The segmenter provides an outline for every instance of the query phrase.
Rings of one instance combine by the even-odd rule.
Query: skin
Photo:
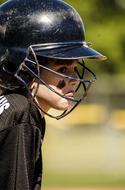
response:
[[[44,85],[45,84],[39,83],[39,84],[35,81],[34,81],[31,86],[32,95],[36,94],[35,95],[35,99],[39,106],[46,112],[51,108],[53,108],[57,110],[63,110],[63,111],[69,108],[70,105],[71,107],[72,101],[66,99],[60,96],[53,92]],[[73,99],[75,89],[78,84],[78,81],[70,79],[67,79],[63,77],[47,71],[45,69],[41,69],[41,79],[42,79],[51,87],[56,91],[62,95],[64,95]],[[59,60],[53,61],[55,60],[50,60],[46,67],[48,67],[53,70],[72,77],[76,77],[75,71],[73,70],[77,67],[78,63],[78,60],[67,60],[69,61],[64,60],[58,61]],[[41,115],[44,116],[44,115],[41,111]]]

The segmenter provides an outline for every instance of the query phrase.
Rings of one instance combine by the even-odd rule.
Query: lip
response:
[[[74,98],[74,92],[69,92],[64,95],[69,98]]]

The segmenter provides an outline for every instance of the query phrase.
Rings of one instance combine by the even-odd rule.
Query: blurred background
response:
[[[125,0],[65,0],[77,10],[83,19],[85,25],[86,35],[86,41],[92,42],[94,48],[106,55],[108,59],[104,62],[89,60],[91,61],[86,61],[86,65],[96,73],[97,77],[97,82],[90,88],[87,99],[70,115],[62,120],[56,121],[47,117],[47,126],[43,149],[44,165],[44,180],[43,178],[44,187],[56,187],[75,188],[85,188],[90,187],[94,188],[101,187],[113,188],[121,187],[125,190]]]
[[[86,61],[86,65],[96,73],[97,77],[97,82],[90,88],[87,99],[67,117],[58,121],[46,117],[47,123],[46,133],[43,146],[43,158],[44,168],[43,185],[44,189],[51,187],[59,189],[62,187],[65,188],[83,188],[90,187],[94,188],[101,187],[112,187],[113,189],[119,187],[125,189],[125,64],[124,66],[125,58],[125,0],[66,0],[66,2],[73,6],[79,13],[83,19],[86,31],[86,41],[92,42],[94,48],[101,52],[102,54],[106,55],[108,59],[104,62],[89,60],[91,61]]]

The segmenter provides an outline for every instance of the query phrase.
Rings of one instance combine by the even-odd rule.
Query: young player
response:
[[[63,1],[59,0],[10,0],[0,6],[0,94],[1,92],[0,101],[0,190],[41,190],[42,168],[41,145],[44,137],[45,127],[45,121],[44,116],[47,115],[53,118],[60,119],[68,114],[84,99],[91,84],[96,78],[95,74],[85,66],[83,59],[90,58],[103,60],[105,57],[100,53],[89,47],[89,43],[85,42],[84,33],[84,25],[78,13],[69,5]],[[49,112],[51,108],[62,111],[57,116]],[[90,74],[91,78],[85,78],[85,72]]]

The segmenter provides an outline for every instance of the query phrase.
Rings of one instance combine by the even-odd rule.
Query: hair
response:
[[[17,66],[13,63],[9,61],[5,60],[7,61],[3,61],[5,62],[1,64],[0,71],[0,95],[6,94],[14,92],[17,93],[17,92],[22,94],[26,95],[26,91],[27,91],[25,87],[24,88],[24,84],[15,77],[15,73],[17,69]],[[32,77],[26,70],[22,69],[21,71],[20,69],[20,77],[24,80],[27,85],[29,85],[30,81],[31,83],[33,79],[33,75]]]
[[[25,95],[27,95],[27,90],[21,82],[22,81],[20,81],[13,75],[5,73],[3,71],[1,72],[0,70],[0,95],[14,93],[19,93]],[[28,86],[31,81],[32,83],[33,78],[34,77],[32,77],[25,71],[21,71],[20,75],[27,84]]]
[[[14,75],[17,69],[17,65],[13,62],[12,62],[6,58],[5,60],[4,58],[4,62],[1,63],[0,72],[0,95],[12,93],[19,93],[24,95],[27,96],[27,90],[23,83],[17,79]],[[35,77],[28,73],[28,71],[26,69],[22,68],[20,71],[20,76],[25,82],[27,86],[29,86],[33,80],[34,78]],[[50,60],[49,58],[46,58],[38,56],[37,58],[40,65],[47,66],[49,64]],[[36,65],[31,64],[30,62],[26,61],[25,63],[31,70],[37,74],[37,70]],[[31,54],[28,58],[33,61],[35,60]]]

